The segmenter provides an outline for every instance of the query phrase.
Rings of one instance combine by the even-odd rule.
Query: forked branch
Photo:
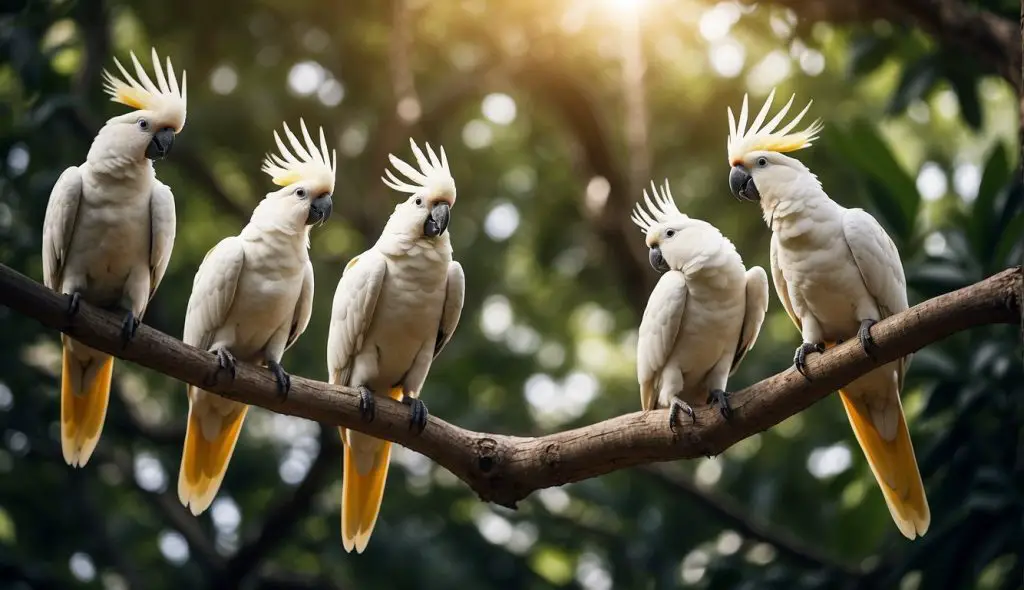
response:
[[[234,381],[216,380],[217,358],[143,324],[128,347],[121,346],[121,318],[83,302],[75,318],[67,317],[68,297],[54,292],[6,266],[0,265],[0,303],[93,347],[240,402],[255,405],[277,412],[350,428],[401,444],[430,458],[467,483],[484,500],[511,507],[538,489],[587,479],[632,466],[719,454],[736,442],[781,422],[875,367],[915,351],[944,337],[977,326],[1000,323],[1017,324],[1021,317],[1022,267],[1014,267],[973,285],[927,301],[875,325],[871,331],[878,348],[875,361],[866,355],[854,339],[820,355],[812,355],[807,362],[810,383],[790,368],[732,395],[733,416],[727,423],[713,408],[697,408],[696,424],[671,432],[664,410],[623,415],[579,429],[531,438],[468,431],[431,416],[425,429],[419,436],[408,429],[408,407],[385,398],[377,402],[375,421],[366,424],[361,418],[356,391],[294,376],[288,400],[279,401],[276,382],[268,370],[240,363]]]

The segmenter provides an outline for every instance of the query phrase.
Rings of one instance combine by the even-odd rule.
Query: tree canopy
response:
[[[798,154],[842,205],[863,207],[876,216],[897,243],[907,272],[911,305],[994,274],[1024,259],[1024,188],[1021,184],[1018,3],[1001,0],[864,0],[748,3],[669,0],[390,2],[33,0],[9,3],[0,18],[0,262],[39,280],[42,219],[51,187],[65,167],[81,163],[102,121],[124,110],[101,93],[101,70],[153,46],[189,73],[187,126],[156,173],[175,191],[179,231],[169,269],[144,322],[179,337],[194,274],[205,253],[222,237],[237,234],[271,184],[258,168],[282,121],[324,126],[340,156],[333,217],[311,234],[317,286],[312,323],[282,363],[293,374],[326,381],[325,350],[331,297],[346,262],[374,242],[397,199],[380,181],[389,153],[407,155],[409,137],[445,146],[460,196],[449,231],[469,282],[461,327],[435,364],[423,393],[432,413],[464,428],[515,435],[548,434],[639,409],[634,360],[637,325],[655,279],[628,211],[649,181],[668,180],[683,212],[719,226],[748,264],[768,267],[769,233],[756,206],[732,199],[727,182],[725,108],[769,93],[815,100],[808,116],[825,122],[822,139]],[[59,448],[59,339],[35,322],[0,307],[0,580],[17,588],[312,588],[377,587],[652,588],[1020,588],[1024,582],[1020,545],[1024,506],[1024,374],[1019,327],[985,327],[958,334],[915,354],[902,397],[934,517],[928,535],[910,543],[899,534],[834,395],[715,457],[636,468],[535,493],[512,510],[481,502],[466,485],[419,454],[397,447],[377,528],[364,555],[344,554],[339,537],[341,451],[335,428],[255,408],[251,411],[216,502],[197,519],[180,506],[174,491],[187,410],[184,384],[125,362],[118,364],[103,438],[93,459],[82,471],[65,466]],[[799,336],[773,293],[760,339],[729,384],[736,390],[789,367]]]

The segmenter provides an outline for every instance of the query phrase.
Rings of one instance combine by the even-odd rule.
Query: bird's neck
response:
[[[147,181],[155,176],[153,164],[148,158],[127,154],[123,145],[118,142],[114,136],[105,132],[106,127],[97,134],[92,143],[86,159],[90,172],[95,175],[124,181],[139,180]]]
[[[761,203],[764,220],[781,243],[812,241],[829,238],[841,229],[841,207],[827,196],[816,182],[814,186],[795,187],[793,191],[781,193],[780,197],[770,194],[762,196]]]

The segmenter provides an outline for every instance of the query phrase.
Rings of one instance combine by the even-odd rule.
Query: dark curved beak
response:
[[[155,133],[145,152],[146,158],[155,161],[161,160],[169,154],[173,145],[175,136],[174,130],[170,128],[164,128]]]
[[[738,199],[755,202],[760,201],[760,196],[752,177],[743,166],[734,166],[731,170],[729,177],[729,183],[731,191]]]
[[[653,269],[662,274],[670,270],[670,269],[661,252],[660,247],[656,246],[650,247],[649,256],[649,260]]]
[[[324,193],[313,200],[310,204],[309,212],[306,221],[306,225],[312,225],[325,222],[330,217],[332,210],[332,193]]]
[[[446,202],[442,201],[434,205],[424,224],[423,231],[424,235],[428,237],[436,237],[444,233],[449,225],[450,217],[450,205]]]

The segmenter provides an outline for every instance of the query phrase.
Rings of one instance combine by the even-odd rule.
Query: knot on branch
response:
[[[501,457],[499,457],[498,444],[496,440],[492,438],[484,437],[477,440],[475,447],[475,452],[477,459],[477,468],[483,476],[488,477],[492,475],[492,473],[501,462]]]

